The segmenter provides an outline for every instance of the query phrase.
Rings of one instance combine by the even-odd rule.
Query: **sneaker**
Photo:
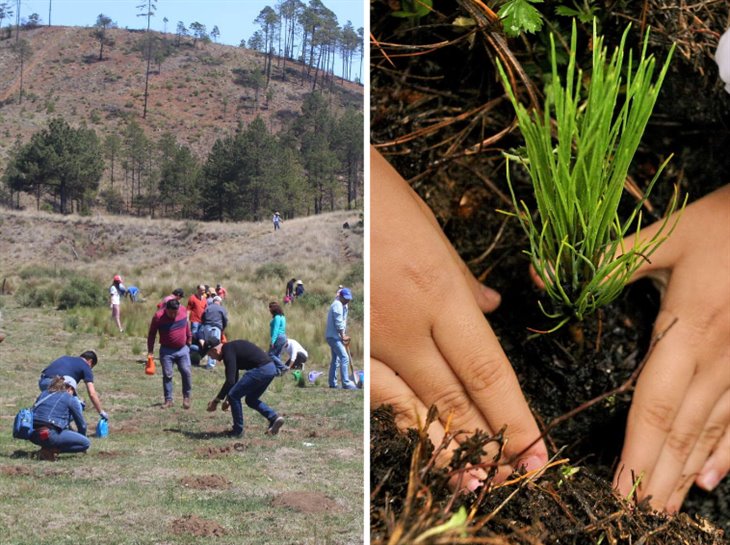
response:
[[[189,397],[184,397],[183,402],[183,408],[187,410],[188,409],[190,409],[191,405],[191,398]]]
[[[242,439],[244,435],[243,431],[237,433],[232,430],[228,430],[225,434],[226,437],[234,439]]]
[[[173,404],[173,401],[170,399],[166,399],[163,404],[162,407],[164,409],[172,408]]]
[[[278,434],[279,430],[284,422],[284,417],[279,416],[272,422],[266,432],[267,435],[274,435]]]
[[[205,368],[206,370],[210,370],[215,368],[216,367],[216,363],[214,361],[210,361],[206,364]]]

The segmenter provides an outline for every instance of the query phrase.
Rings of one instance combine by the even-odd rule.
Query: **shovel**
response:
[[[347,341],[344,343],[348,356],[350,364],[349,368],[350,372],[349,379],[357,386],[358,382],[356,376],[354,365],[354,361],[351,354],[350,347],[350,338],[348,337]]]

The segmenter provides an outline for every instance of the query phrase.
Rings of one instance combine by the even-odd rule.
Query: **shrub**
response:
[[[283,280],[289,277],[288,268],[284,264],[276,263],[267,263],[257,268],[255,272],[255,277],[258,282],[268,277],[275,277]]]
[[[95,307],[104,305],[106,300],[104,288],[95,282],[87,278],[81,277],[76,277],[71,279],[68,285],[64,288],[59,297],[58,308],[62,310],[80,307]]]
[[[43,285],[31,286],[16,293],[15,298],[18,304],[23,307],[51,307],[56,306],[56,302],[58,298],[58,288],[52,285],[44,284]]]
[[[361,285],[364,281],[364,269],[361,264],[356,264],[351,267],[350,270],[342,280],[341,282],[342,286],[351,287],[355,285]]]

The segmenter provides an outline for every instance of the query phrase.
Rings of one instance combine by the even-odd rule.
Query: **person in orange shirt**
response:
[[[197,333],[202,324],[202,316],[207,306],[206,288],[203,284],[197,286],[197,292],[190,296],[187,303],[188,319],[190,326],[193,339],[197,338]]]

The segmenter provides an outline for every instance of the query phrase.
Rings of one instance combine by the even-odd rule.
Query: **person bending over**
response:
[[[259,399],[278,373],[272,358],[257,346],[246,340],[235,340],[207,348],[208,357],[225,363],[225,381],[217,396],[208,403],[207,411],[214,412],[221,401],[223,410],[231,409],[233,426],[228,435],[237,438],[243,437],[244,427],[242,404],[241,399],[245,398],[246,405],[260,413],[270,423],[265,434],[276,435],[284,422],[283,417],[279,416],[276,411]],[[241,371],[246,372],[239,378]]]

